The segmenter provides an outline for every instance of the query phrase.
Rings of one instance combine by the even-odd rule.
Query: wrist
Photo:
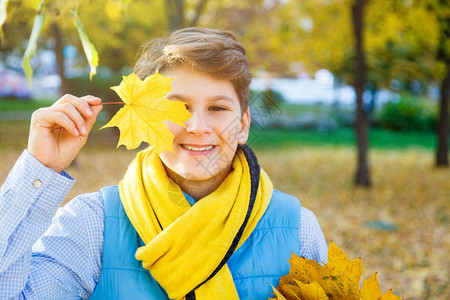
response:
[[[38,161],[45,167],[52,170],[57,173],[60,174],[66,169],[54,165],[41,158],[40,156],[35,154],[33,150],[29,148],[27,148],[26,151]]]

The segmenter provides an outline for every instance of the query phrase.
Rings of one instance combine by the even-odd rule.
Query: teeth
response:
[[[183,143],[183,148],[195,151],[206,151],[211,149],[215,146],[200,147],[200,148],[188,145],[184,145]]]

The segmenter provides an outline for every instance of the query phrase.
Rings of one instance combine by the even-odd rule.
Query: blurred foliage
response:
[[[302,72],[312,72],[325,67],[349,84],[352,79],[353,69],[353,36],[350,11],[351,0],[264,1],[260,0],[239,1],[195,0],[180,0],[183,10],[185,26],[197,22],[199,26],[218,28],[234,32],[246,48],[253,71],[266,70],[278,76],[292,76]],[[396,78],[406,90],[413,80],[425,81],[442,78],[445,73],[445,65],[435,59],[444,24],[440,20],[448,14],[450,9],[436,0],[413,0],[409,1],[387,0],[369,1],[366,14],[365,41],[369,71],[368,78],[377,88],[390,88],[391,80]],[[125,66],[131,66],[136,58],[136,51],[144,41],[163,35],[170,28],[170,0],[145,1],[141,0],[80,0],[74,1],[48,0],[46,9],[47,19],[41,38],[41,44],[52,47],[48,27],[50,23],[57,22],[64,34],[65,44],[76,45],[82,54],[81,45],[69,10],[77,10],[80,19],[100,55],[100,66],[106,66],[116,72]],[[39,1],[10,0],[8,7],[8,15],[4,27],[6,42],[2,44],[2,52],[23,48],[31,30],[33,15]],[[445,47],[450,54],[450,41]]]
[[[4,38],[0,42],[1,47],[0,48],[2,56],[8,53],[19,49],[23,52],[26,45],[23,45],[24,41],[29,38],[33,24],[33,21],[35,16],[39,1],[35,0],[24,1],[20,0],[9,0],[7,8],[7,15],[5,23],[3,26]]]
[[[286,101],[282,94],[272,89],[266,89],[261,91],[255,90],[250,90],[250,96],[249,101],[250,105],[261,105],[267,110],[279,110],[282,104],[284,104]]]
[[[69,88],[72,94],[79,97],[83,96],[87,94],[96,96],[100,98],[105,102],[121,101],[117,95],[110,87],[119,85],[121,78],[119,75],[115,76],[103,76],[99,75],[94,77],[91,82],[87,76],[81,76],[69,78],[68,79]]]
[[[430,104],[429,102],[421,100],[408,94],[403,94],[399,101],[391,101],[385,104],[379,112],[377,116],[383,128],[394,130],[435,130],[437,123],[437,107],[436,103]]]
[[[102,102],[122,102],[116,92],[111,89],[111,87],[120,85],[121,77],[119,73],[115,76],[105,76],[97,75],[93,77],[91,82],[87,76],[80,76],[67,79],[68,83],[68,88],[73,95],[80,97],[86,95],[93,95],[98,97],[102,99]],[[108,118],[110,118],[124,105],[105,105],[104,108],[108,115]]]
[[[280,105],[286,101],[282,95],[278,92],[272,89],[266,89],[260,93],[260,96],[264,105],[267,110],[272,110],[277,109]]]
[[[164,5],[163,1],[149,1],[139,0],[135,1],[125,0],[97,0],[91,1],[86,5],[80,5],[79,12],[79,16],[88,32],[90,38],[96,47],[100,55],[100,65],[107,66],[114,72],[118,72],[125,66],[131,67],[135,62],[138,49],[146,41],[162,35],[167,31],[167,23],[164,10]]]
[[[439,6],[439,0],[414,0],[408,1],[386,0],[369,1],[366,11],[364,39],[368,69],[368,81],[378,88],[391,88],[391,81],[396,78],[401,84],[400,89],[409,89],[410,83],[416,80],[424,82],[442,79],[445,75],[445,65],[436,59],[441,36],[445,23],[440,22],[441,15],[448,15],[450,10],[449,6],[444,4]],[[301,61],[300,68],[311,73],[320,68],[326,68],[336,75],[346,83],[352,83],[354,70],[353,33],[351,23],[351,0],[337,0],[327,1],[305,0],[303,1],[289,1],[287,5],[291,6],[290,13],[285,16],[290,19],[284,21],[298,25],[290,27],[290,35],[296,37],[297,53],[296,58]],[[450,47],[446,50],[450,53]]]
[[[89,38],[99,52],[101,66],[106,66],[115,72],[119,71],[125,66],[131,66],[134,62],[137,50],[143,42],[163,34],[166,30],[166,20],[164,12],[164,1],[100,0],[79,0],[75,1],[53,0],[48,0],[45,7],[46,19],[39,41],[38,49],[46,48],[53,48],[53,38],[49,27],[53,22],[57,23],[63,34],[65,45],[73,45],[77,47],[80,56],[84,56],[82,46],[74,22],[71,10],[76,10]],[[30,34],[34,16],[39,1],[13,0],[9,2],[7,19],[4,25],[5,41],[2,41],[1,50],[3,56],[12,51],[23,51]],[[83,66],[88,64],[84,58]]]

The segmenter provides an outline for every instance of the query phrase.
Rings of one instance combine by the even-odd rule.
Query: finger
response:
[[[85,96],[81,97],[81,99],[85,100],[90,106],[100,105],[101,103],[101,99],[97,97],[90,95]]]
[[[80,134],[76,127],[75,123],[64,113],[57,111],[48,110],[37,113],[36,119],[36,125],[39,127],[50,128],[61,127],[63,128],[72,135],[79,136]]]
[[[62,103],[64,104],[59,104],[51,107],[51,110],[63,113],[75,124],[78,130],[81,134],[81,135],[85,136],[87,133],[86,123],[85,120],[78,110],[71,104],[73,103]]]
[[[90,108],[90,106],[86,100],[82,98],[79,98],[75,96],[68,94],[66,94],[55,103],[54,105],[69,103],[73,105],[79,112],[84,118],[88,118],[92,116],[92,111]]]

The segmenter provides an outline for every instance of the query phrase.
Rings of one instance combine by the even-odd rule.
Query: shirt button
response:
[[[41,187],[42,186],[42,182],[39,180],[35,180],[33,183],[33,187],[37,189]]]

